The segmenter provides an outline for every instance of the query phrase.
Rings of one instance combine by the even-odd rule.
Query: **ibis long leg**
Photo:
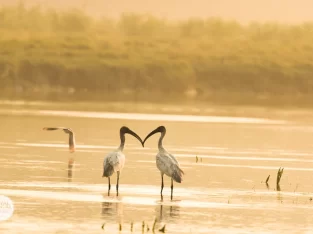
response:
[[[108,177],[108,197],[110,194],[111,185],[110,181],[110,177]]]
[[[120,173],[121,172],[117,171],[117,185],[116,183],[117,196],[118,196],[119,180],[119,177]]]
[[[163,178],[164,174],[161,173],[161,200],[163,200],[163,195],[162,195],[164,184]]]
[[[171,201],[173,198],[173,179],[171,179]]]

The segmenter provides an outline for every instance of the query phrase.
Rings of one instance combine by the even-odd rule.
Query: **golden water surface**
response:
[[[59,111],[4,111],[0,114],[0,194],[10,197],[14,204],[14,214],[8,221],[0,221],[0,233],[142,233],[142,224],[145,223],[144,232],[151,233],[155,218],[155,234],[165,225],[165,233],[313,233],[313,143],[313,126],[284,121],[270,121],[265,119],[158,115],[102,113]],[[111,178],[112,188],[110,196],[107,195],[107,179],[102,177],[103,157],[119,146],[119,128],[123,125],[127,126],[143,138],[159,125],[163,125],[168,129],[163,144],[168,151],[175,155],[185,173],[182,184],[174,183],[174,199],[170,201],[170,179],[165,176],[164,200],[160,201],[160,190],[161,178],[155,162],[159,134],[153,135],[143,149],[137,140],[127,134],[125,147],[126,163],[120,178],[119,198],[115,192],[116,174]],[[76,152],[70,153],[68,149],[68,136],[61,131],[43,132],[42,127],[68,126],[74,130],[76,139]],[[276,175],[280,167],[284,168],[278,192],[276,185]],[[270,174],[268,187],[264,182]],[[69,170],[69,162],[73,163]]]

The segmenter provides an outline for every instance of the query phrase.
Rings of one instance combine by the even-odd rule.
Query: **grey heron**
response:
[[[161,133],[161,135],[158,142],[158,149],[159,151],[156,156],[156,165],[159,170],[161,173],[161,180],[162,178],[161,187],[161,200],[163,200],[163,196],[162,193],[164,185],[164,183],[163,178],[164,174],[170,177],[171,179],[171,201],[173,197],[173,180],[178,183],[181,183],[184,172],[183,171],[180,167],[178,162],[174,156],[166,151],[163,146],[162,143],[164,137],[166,133],[166,129],[164,126],[160,126],[154,130],[147,135],[142,144],[144,148],[144,144],[148,138],[155,134],[159,132]]]
[[[125,162],[125,156],[123,152],[125,141],[125,134],[129,134],[133,136],[139,140],[141,144],[143,144],[142,139],[134,132],[127,127],[123,125],[120,129],[120,146],[115,150],[114,151],[107,154],[104,159],[103,170],[103,176],[101,177],[107,177],[108,179],[108,194],[109,196],[111,187],[110,178],[115,171],[117,174],[117,182],[116,187],[117,195],[118,197],[119,178],[120,174],[124,166]]]

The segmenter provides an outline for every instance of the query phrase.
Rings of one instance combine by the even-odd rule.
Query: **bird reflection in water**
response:
[[[72,182],[73,172],[74,162],[75,164],[74,158],[70,158],[68,162],[68,182]]]
[[[179,218],[180,214],[180,207],[178,206],[165,206],[161,204],[161,205],[156,207],[156,227],[154,228],[158,229],[162,227],[168,222],[172,221]]]
[[[123,203],[118,200],[113,200],[116,198],[112,198],[113,201],[107,200],[107,197],[105,197],[106,201],[102,202],[101,205],[101,214],[104,219],[108,220],[117,221],[118,223],[122,223],[123,215]]]
[[[75,136],[74,132],[71,128],[59,127],[44,127],[43,130],[48,131],[63,130],[63,132],[69,135],[68,142],[69,147],[69,151],[70,153],[74,153],[75,151],[75,146],[76,148],[75,141]],[[68,162],[68,182],[71,182],[72,180],[73,172],[74,162],[74,158],[71,157]]]
[[[102,202],[102,216],[112,216],[115,212],[116,214],[115,210],[116,212],[116,206],[114,209],[113,205],[117,205],[117,203],[113,204],[112,202]]]

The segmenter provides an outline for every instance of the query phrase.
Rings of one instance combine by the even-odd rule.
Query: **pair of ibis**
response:
[[[147,139],[153,135],[157,133],[161,133],[158,143],[158,148],[159,152],[156,156],[156,165],[159,170],[161,174],[161,198],[163,201],[163,193],[162,195],[164,184],[164,174],[171,178],[171,201],[173,198],[173,181],[180,183],[182,182],[182,178],[184,173],[175,157],[164,149],[162,142],[164,137],[166,133],[166,129],[163,125],[158,127],[147,135],[143,142],[141,138],[137,134],[127,127],[124,126],[120,128],[120,146],[115,150],[107,154],[104,159],[103,170],[103,177],[108,177],[108,196],[110,193],[111,185],[110,178],[115,171],[117,173],[117,177],[116,190],[118,196],[119,181],[119,177],[125,163],[125,156],[123,152],[124,147],[125,143],[125,134],[129,134],[133,136],[138,139],[141,143],[143,147]],[[70,152],[75,152],[75,142],[74,133],[71,129],[67,128],[44,128],[44,130],[55,130],[60,129],[69,135],[69,146]]]

